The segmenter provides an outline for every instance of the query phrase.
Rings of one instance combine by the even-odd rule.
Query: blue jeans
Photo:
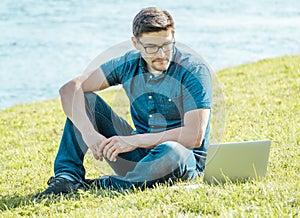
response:
[[[163,183],[167,182],[172,183],[179,180],[193,179],[197,177],[196,162],[192,149],[188,149],[177,142],[173,141],[167,141],[157,146],[152,149],[138,148],[130,152],[120,154],[115,162],[107,161],[117,175],[103,177],[102,180],[107,180],[102,183],[107,185],[109,189],[125,189],[133,187],[151,187],[158,183]],[[55,177],[63,177],[74,181],[83,183],[85,180],[85,169],[83,165],[83,160],[88,148],[82,139],[81,134],[69,119],[67,119],[56,159],[55,158],[54,169]],[[116,135],[130,135],[133,131],[132,127],[123,119],[116,114],[106,102],[97,95],[93,93],[85,93],[86,110],[90,120],[98,132],[106,137],[110,137]]]

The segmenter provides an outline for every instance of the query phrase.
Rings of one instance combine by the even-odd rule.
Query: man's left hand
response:
[[[107,158],[109,161],[113,161],[114,163],[117,159],[117,156],[121,153],[123,153],[131,151],[137,148],[137,146],[130,143],[130,136],[113,136],[103,141],[100,146],[100,153],[102,150],[103,157]]]

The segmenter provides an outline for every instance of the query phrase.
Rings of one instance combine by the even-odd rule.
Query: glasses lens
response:
[[[151,47],[153,46],[149,47],[145,47],[145,49],[148,54],[152,54],[157,52],[159,47],[155,46]]]
[[[169,43],[165,45],[162,47],[164,51],[169,51],[173,49],[173,42]]]

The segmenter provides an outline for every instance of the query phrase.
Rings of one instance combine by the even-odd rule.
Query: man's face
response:
[[[141,55],[147,64],[147,68],[150,72],[158,74],[168,69],[172,56],[174,38],[171,30],[155,32],[147,33],[142,34],[142,36],[138,38],[132,38],[134,45],[137,49],[141,51]]]

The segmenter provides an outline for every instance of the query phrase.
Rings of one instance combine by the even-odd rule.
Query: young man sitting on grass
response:
[[[90,185],[105,189],[118,190],[122,189],[150,187],[160,183],[172,183],[179,180],[195,179],[204,169],[206,152],[209,141],[209,119],[211,111],[212,93],[210,69],[202,62],[193,56],[178,49],[175,45],[175,36],[174,22],[169,12],[154,7],[150,7],[140,11],[133,20],[133,33],[132,42],[136,49],[103,64],[97,69],[82,75],[65,84],[60,90],[62,106],[67,118],[60,145],[54,165],[55,176],[48,181],[48,188],[36,196],[40,197],[51,194],[59,195],[72,192]],[[135,129],[130,126],[126,121],[117,115],[109,105],[93,92],[108,88],[121,83],[130,101],[130,110]],[[101,161],[105,159],[115,172],[117,174],[90,180],[85,179],[84,157],[88,149],[92,151],[94,158]]]

